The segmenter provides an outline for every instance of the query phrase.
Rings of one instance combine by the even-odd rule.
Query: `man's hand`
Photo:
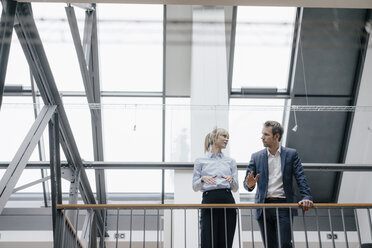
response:
[[[299,206],[301,206],[304,211],[307,211],[311,209],[313,205],[313,202],[310,200],[304,199],[306,200],[300,200],[302,201],[298,202]]]
[[[247,177],[246,179],[246,183],[248,187],[249,188],[253,188],[256,184],[258,180],[259,176],[259,174],[257,174],[255,178],[253,175],[253,172],[249,172]]]
[[[231,176],[222,176],[222,178],[223,178],[229,182],[231,185],[233,182],[233,177]]]
[[[202,182],[209,184],[216,184],[216,181],[213,179],[216,178],[217,175],[214,176],[204,176],[201,178]]]

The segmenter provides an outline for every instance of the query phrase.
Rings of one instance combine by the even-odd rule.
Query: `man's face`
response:
[[[274,136],[272,132],[272,127],[263,127],[262,132],[262,137],[261,137],[264,147],[268,147],[270,148],[276,146],[279,142],[279,134],[277,134]]]

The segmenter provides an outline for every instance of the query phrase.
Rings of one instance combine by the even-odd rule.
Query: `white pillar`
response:
[[[216,126],[223,128],[228,129],[228,111],[226,107],[228,104],[227,59],[226,50],[225,13],[223,7],[209,6],[193,6],[193,13],[192,60],[191,69],[191,156],[192,160],[203,155],[204,136]]]
[[[204,156],[204,137],[216,126],[227,129],[229,116],[227,107],[228,103],[227,66],[225,20],[225,11],[223,7],[197,6],[193,6],[192,15],[193,19],[192,30],[191,71],[191,155],[192,162],[198,157]],[[174,202],[178,204],[185,203],[201,203],[201,192],[193,192],[192,187],[192,171],[180,170],[176,170],[174,174]],[[187,234],[186,246],[190,248],[198,247],[198,220],[197,211],[187,211],[187,227],[186,236]],[[184,211],[175,211],[173,216],[174,221],[173,225],[178,225],[174,230],[173,247],[185,247],[184,222]],[[224,151],[227,156],[229,151]],[[238,197],[235,198],[239,201]]]
[[[351,134],[345,164],[372,164],[372,112],[361,109],[355,112]],[[339,198],[339,203],[372,203],[372,189],[371,172],[347,172],[343,174]],[[357,103],[357,107],[372,106],[372,99],[370,95],[372,91],[372,49],[369,45],[366,56]],[[358,211],[359,222],[361,231],[362,241],[368,243],[372,243],[372,238],[370,234],[369,220],[366,211]],[[369,41],[369,44],[372,44],[372,36]]]

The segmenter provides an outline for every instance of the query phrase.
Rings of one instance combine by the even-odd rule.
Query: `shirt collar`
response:
[[[216,157],[221,158],[225,157],[224,156],[224,154],[222,153],[217,154],[217,155],[213,153],[209,152],[207,152],[207,157],[210,158],[218,158]]]
[[[269,148],[267,148],[267,154],[268,156],[272,155],[270,156],[274,156],[278,153],[281,154],[281,147],[279,144],[279,147],[276,153],[273,155],[270,153]]]

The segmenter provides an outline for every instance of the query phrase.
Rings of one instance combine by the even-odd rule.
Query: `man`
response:
[[[306,180],[303,168],[300,159],[296,150],[281,146],[280,142],[283,132],[282,126],[277,121],[266,121],[264,125],[261,138],[265,149],[252,154],[247,170],[244,182],[244,186],[248,191],[252,191],[258,183],[255,200],[256,203],[296,203],[296,197],[293,182],[293,177],[296,179],[302,200],[298,202],[305,212],[309,210],[313,205],[311,192]],[[289,209],[281,208],[278,209],[279,217],[279,231],[280,235],[278,238],[276,208],[265,210],[266,226],[264,222],[263,210],[258,208],[255,212],[255,217],[258,222],[263,240],[266,248],[277,248],[280,240],[281,248],[292,248]],[[296,215],[296,209],[291,212]],[[266,236],[265,233],[265,225],[266,227]],[[266,238],[268,243],[266,246]]]

